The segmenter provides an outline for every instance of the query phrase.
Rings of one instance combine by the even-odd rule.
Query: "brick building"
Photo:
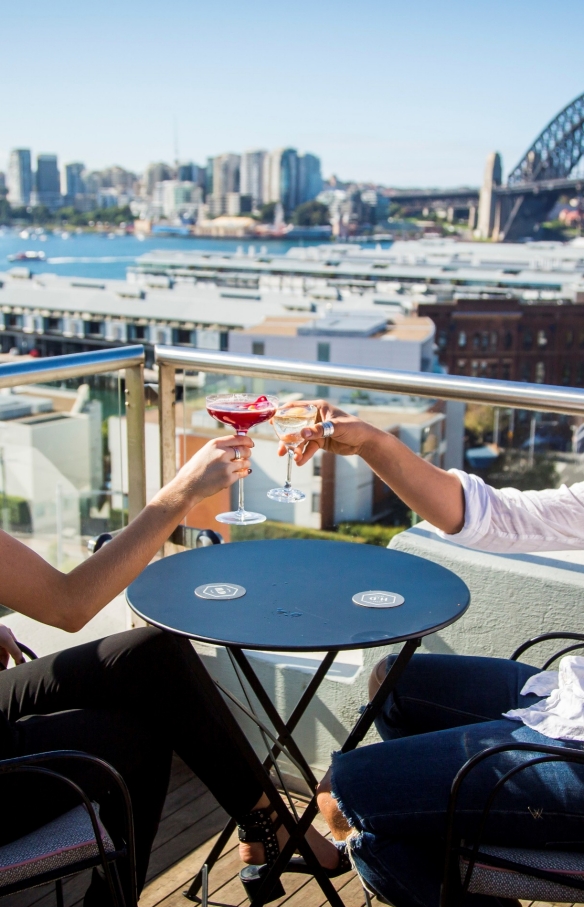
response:
[[[462,299],[447,303],[419,304],[418,313],[431,318],[435,322],[439,360],[451,374],[579,387],[584,387],[584,304],[528,303],[514,299],[488,298],[484,299]]]

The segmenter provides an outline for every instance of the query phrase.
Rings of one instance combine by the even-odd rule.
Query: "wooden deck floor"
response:
[[[147,882],[140,900],[140,907],[186,907],[191,902],[185,899],[183,893],[191,880],[203,863],[207,852],[225,823],[227,817],[208,790],[179,760],[175,760],[171,781],[163,815],[151,857]],[[240,866],[237,851],[237,843],[234,836],[224,854],[211,873],[209,879],[209,902],[214,907],[247,907],[248,903],[238,877]],[[287,875],[283,878],[286,896],[273,902],[273,907],[322,907],[327,903],[319,886],[309,877],[298,875]],[[55,907],[54,886],[50,885],[1,899],[1,907]],[[364,907],[365,901],[358,877],[351,872],[332,881],[344,900],[345,907]],[[69,879],[64,886],[66,907],[82,907],[82,897],[88,883],[88,873]],[[553,907],[541,902],[523,901],[524,907]]]

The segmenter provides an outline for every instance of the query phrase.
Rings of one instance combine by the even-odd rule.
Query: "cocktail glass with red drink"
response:
[[[252,394],[215,394],[206,397],[206,407],[209,414],[215,419],[234,428],[237,435],[244,436],[253,426],[269,420],[273,417],[278,406],[278,398],[274,396],[256,396]],[[256,512],[246,511],[244,505],[244,480],[239,478],[238,498],[238,510],[219,514],[215,517],[217,521],[230,524],[247,525],[266,521],[266,516]]]

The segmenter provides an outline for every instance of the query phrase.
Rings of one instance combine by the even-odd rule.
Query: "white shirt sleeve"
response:
[[[434,530],[443,538],[466,547],[501,553],[512,553],[584,548],[584,482],[555,489],[522,492],[513,488],[495,489],[487,485],[482,479],[459,470],[449,470],[460,479],[465,494],[465,522],[461,532],[449,535],[438,529]]]

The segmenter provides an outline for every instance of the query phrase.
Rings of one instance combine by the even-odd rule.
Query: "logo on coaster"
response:
[[[198,586],[194,591],[196,596],[203,599],[214,600],[230,600],[242,597],[246,594],[246,590],[243,586],[226,583],[216,583],[214,584],[206,584]]]
[[[379,590],[371,590],[355,594],[352,598],[353,603],[362,607],[377,608],[390,608],[399,606],[403,604],[405,600],[403,596],[397,593]]]

